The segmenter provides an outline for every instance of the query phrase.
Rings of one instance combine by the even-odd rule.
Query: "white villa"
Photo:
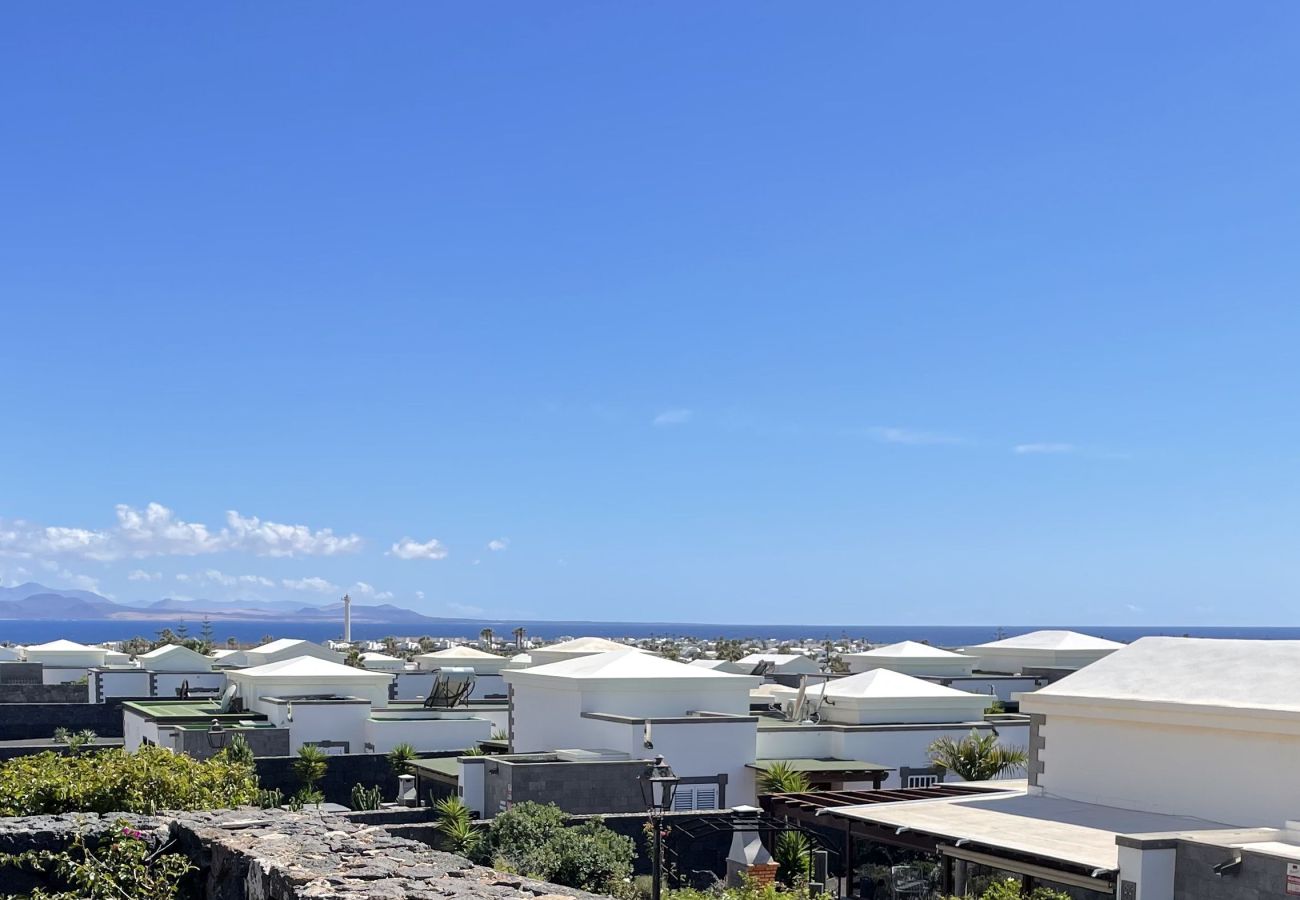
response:
[[[771,693],[786,715],[760,718],[758,728],[757,757],[762,760],[787,759],[842,760],[843,772],[889,770],[881,785],[887,788],[924,786],[943,780],[929,760],[929,745],[943,736],[959,740],[973,732],[996,733],[1004,744],[1027,746],[1029,736],[1027,721],[1021,717],[985,718],[992,697],[965,692],[890,670],[878,669],[805,687],[801,706],[798,688],[772,688]],[[846,780],[833,786],[838,789],[859,789],[865,786]]]
[[[214,662],[212,658],[199,653],[185,646],[169,644],[135,657],[139,666],[144,669],[160,672],[212,672]]]
[[[630,646],[600,637],[581,637],[534,649],[529,652],[531,666],[540,666],[591,655],[619,651],[648,652]]]
[[[462,750],[490,737],[493,725],[489,719],[458,710],[427,710],[419,706],[392,706],[389,697],[393,674],[362,669],[309,656],[304,656],[225,673],[244,712],[218,716],[189,704],[155,702],[125,705],[126,749],[133,749],[145,740],[165,746],[177,746],[193,728],[190,718],[202,729],[206,717],[233,719],[227,727],[242,730],[260,746],[274,746],[278,755],[294,754],[303,744],[313,744],[333,753],[385,753],[400,743],[409,743],[421,752]]]
[[[1075,632],[1063,630],[1041,630],[967,648],[965,652],[978,659],[976,669],[981,672],[1019,674],[1029,668],[1080,669],[1122,648],[1124,644]]]
[[[670,760],[677,775],[685,777],[679,803],[690,809],[696,792],[712,807],[724,795],[728,806],[755,801],[753,761],[757,718],[749,714],[749,691],[760,683],[757,677],[723,673],[675,662],[629,648],[521,669],[507,669],[502,673],[511,690],[510,750],[514,753],[578,749],[612,751],[631,759],[646,759],[660,753]]]
[[[363,668],[374,671],[397,672],[403,671],[407,668],[405,660],[380,652],[368,652],[360,654],[360,658]]]
[[[342,663],[343,656],[318,644],[304,640],[284,638],[276,640],[249,650],[242,651],[242,658],[237,659],[233,656],[227,656],[223,661],[223,665],[238,665],[250,667],[260,666],[275,662],[307,656],[330,662]]]
[[[885,669],[913,676],[958,677],[971,675],[977,662],[975,657],[912,641],[904,641],[858,653],[843,654],[842,659],[848,666],[851,673],[865,672],[874,669]]]
[[[446,649],[423,654],[416,657],[415,661],[421,670],[429,670],[445,667],[472,667],[478,676],[497,675],[510,662],[509,658],[465,645],[456,645]]]
[[[41,644],[28,646],[24,655],[27,662],[41,663],[43,667],[43,684],[55,684],[79,681],[87,676],[91,668],[104,665],[108,650],[102,647],[85,645],[68,640],[61,639]]]

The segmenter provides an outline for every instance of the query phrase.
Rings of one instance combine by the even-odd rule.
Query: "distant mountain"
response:
[[[234,601],[189,600],[166,598],[142,605],[128,605],[115,602],[93,592],[73,589],[54,589],[32,582],[12,587],[0,587],[0,619],[28,619],[173,621],[179,616],[194,620],[206,617],[213,621],[234,620],[254,620],[281,621],[288,617],[305,621],[342,621],[342,602],[322,606],[303,606],[301,602],[240,600]],[[391,604],[365,605],[353,603],[352,620],[359,624],[416,624],[441,622],[446,620],[427,616]]]

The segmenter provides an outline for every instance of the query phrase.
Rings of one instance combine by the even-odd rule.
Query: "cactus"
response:
[[[381,789],[377,786],[367,788],[359,783],[352,786],[351,797],[351,803],[352,809],[357,811],[376,810],[380,808],[382,798]]]

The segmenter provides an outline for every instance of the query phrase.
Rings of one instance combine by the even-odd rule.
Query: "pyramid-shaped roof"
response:
[[[1067,651],[1072,650],[1113,650],[1126,646],[1121,643],[1068,630],[1040,630],[982,644],[976,646],[980,648],[1033,649]]]
[[[199,653],[183,645],[171,644],[166,644],[143,654],[138,655],[137,659],[144,661],[178,658],[192,658],[196,662],[209,665],[213,662],[212,658]]]
[[[291,649],[300,645],[311,643],[302,639],[280,638],[254,648],[248,652],[260,654],[267,654],[276,653],[287,649]]]
[[[347,680],[363,680],[390,679],[393,675],[379,672],[375,672],[309,656],[303,656],[278,661],[254,667],[231,671],[228,677],[281,678],[298,678],[314,680],[328,679]]]
[[[878,657],[896,659],[906,658],[919,659],[969,659],[964,655],[926,644],[908,640],[848,655],[856,657]]]
[[[753,677],[726,673],[672,661],[630,647],[615,651],[589,655],[524,669],[506,670],[506,678],[511,679],[521,676],[583,680],[638,680],[709,681],[719,685],[729,682],[736,684],[757,682]]]
[[[504,661],[505,657],[466,645],[456,645],[446,649],[422,654],[420,658],[447,659],[458,659]]]
[[[1259,710],[1300,712],[1300,640],[1240,640],[1161,637],[1145,637],[1021,699],[1032,706],[1040,692],[1047,700],[1075,698],[1094,707],[1101,701],[1202,707],[1237,713]]]
[[[45,651],[96,651],[105,652],[104,648],[87,645],[64,639],[60,639],[37,645],[29,645],[26,650]]]
[[[807,693],[833,698],[895,699],[968,697],[972,694],[888,669],[873,669],[865,672],[833,680],[825,684],[809,687]]]
[[[553,652],[568,653],[586,653],[591,654],[615,651],[634,650],[638,652],[645,652],[625,644],[599,637],[581,637],[546,646],[538,649],[549,653]]]

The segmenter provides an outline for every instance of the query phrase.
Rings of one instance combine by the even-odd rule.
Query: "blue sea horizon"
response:
[[[389,636],[476,639],[483,628],[492,628],[499,638],[509,639],[514,627],[525,627],[528,636],[549,640],[567,636],[595,636],[611,638],[689,637],[700,638],[761,638],[791,642],[860,639],[882,644],[911,639],[942,646],[966,646],[1043,628],[1066,629],[1122,642],[1155,635],[1250,639],[1300,639],[1300,627],[1270,627],[1063,625],[788,625],[600,622],[582,621],[465,620],[456,622],[412,624],[356,623],[352,629],[356,640],[377,640]],[[136,636],[153,637],[165,627],[176,631],[183,623],[191,636],[199,635],[201,620],[178,618],[174,620],[0,620],[0,641],[24,644],[40,643],[61,638],[86,643],[123,640]],[[342,622],[308,622],[288,620],[221,620],[212,622],[214,642],[222,645],[230,637],[241,643],[255,643],[265,636],[299,638],[318,642],[341,639]]]

